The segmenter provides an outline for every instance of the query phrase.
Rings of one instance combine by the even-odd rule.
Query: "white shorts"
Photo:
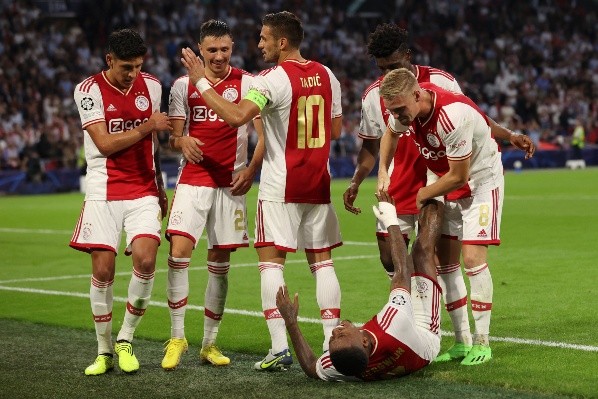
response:
[[[444,214],[442,232],[442,237],[461,240],[463,244],[476,245],[500,245],[500,229],[504,191],[504,184],[490,191],[466,198],[457,200],[446,200],[444,210]]]
[[[112,201],[85,200],[80,217],[69,245],[78,250],[89,252],[95,249],[106,249],[117,253],[121,238],[122,229],[126,234],[126,246],[129,247],[134,240],[141,237],[151,237],[160,242],[161,232],[161,212],[157,197],[148,196],[137,199]]]
[[[418,219],[418,214],[413,214],[411,215],[397,215],[398,220],[400,229],[403,236],[408,237],[410,236],[411,232],[415,231]],[[388,237],[389,235],[387,230],[383,224],[379,221],[377,221],[376,226],[376,235],[379,236]]]
[[[193,241],[195,247],[205,228],[208,236],[208,249],[219,248],[235,248],[248,246],[247,223],[245,201],[245,196],[231,196],[229,188],[218,188],[195,186],[184,184],[178,184],[176,189],[171,207],[166,236],[177,235],[185,236]]]
[[[307,252],[325,252],[342,244],[338,220],[332,204],[287,203],[258,200],[256,218],[255,247],[275,246],[277,249],[289,252],[294,252],[298,249],[303,249]]]

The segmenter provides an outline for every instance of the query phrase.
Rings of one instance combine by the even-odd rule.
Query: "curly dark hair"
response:
[[[330,352],[330,360],[337,371],[347,376],[360,376],[366,369],[369,359],[366,351],[361,347],[353,345],[353,346],[346,348],[338,349]]]
[[[144,57],[148,50],[143,40],[137,31],[127,28],[125,29],[121,29],[113,32],[109,35],[107,43],[107,52],[113,54],[117,59],[124,60],[130,60],[139,57]]]
[[[300,19],[293,13],[286,11],[281,12],[275,13],[265,15],[262,20],[262,25],[270,27],[275,38],[286,38],[291,46],[298,49],[304,37],[304,30]]]
[[[200,42],[202,42],[204,38],[208,36],[212,36],[218,38],[225,36],[230,36],[232,40],[232,33],[230,28],[227,23],[219,20],[212,19],[205,22],[201,25],[200,34]]]
[[[368,54],[376,58],[381,58],[388,57],[396,51],[403,53],[409,53],[409,33],[395,24],[381,24],[376,27],[375,31],[370,34],[367,46],[367,50]]]

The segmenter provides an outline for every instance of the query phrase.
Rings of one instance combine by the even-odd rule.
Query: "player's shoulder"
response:
[[[383,76],[381,76],[381,77],[377,79],[368,86],[364,91],[362,95],[362,101],[366,99],[368,97],[375,94],[379,93],[379,88],[383,78]]]
[[[277,65],[270,68],[263,70],[258,73],[258,76],[267,76],[272,73],[280,69],[278,65]]]
[[[90,93],[93,87],[96,86],[97,88],[96,76],[94,75],[95,76],[90,76],[85,79],[75,86],[75,93],[79,92],[82,93]]]
[[[187,75],[182,75],[173,81],[172,85],[173,87],[176,86],[185,85],[189,83],[189,76]]]
[[[233,71],[235,71],[241,75],[244,76],[255,77],[255,75],[254,74],[243,69],[242,68],[232,67]]]
[[[151,81],[156,82],[159,84],[161,84],[160,80],[155,76],[149,73],[145,72],[141,71],[143,72],[140,72],[140,76],[146,80],[147,81]]]
[[[446,71],[437,68],[431,67],[427,67],[429,68],[429,72],[431,77],[436,76],[441,77],[447,79],[451,81],[455,81],[455,79],[453,75]]]

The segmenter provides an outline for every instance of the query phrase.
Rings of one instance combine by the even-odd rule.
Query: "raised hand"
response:
[[[197,83],[201,78],[205,77],[205,68],[202,60],[188,47],[182,49],[182,56],[181,61],[183,65],[187,70],[190,81],[193,85],[197,84]]]

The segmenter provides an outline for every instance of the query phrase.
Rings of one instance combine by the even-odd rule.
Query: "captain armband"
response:
[[[248,92],[244,98],[256,104],[260,110],[261,111],[266,106],[268,102],[268,98],[261,93],[257,89],[251,88]]]

